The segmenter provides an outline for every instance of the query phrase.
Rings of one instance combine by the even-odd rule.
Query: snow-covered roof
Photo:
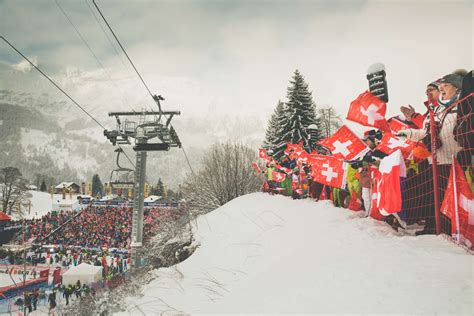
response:
[[[119,198],[119,196],[117,195],[106,195],[102,197],[99,201],[108,201],[113,200]]]
[[[62,182],[54,188],[58,189],[62,189],[65,185],[66,188],[74,184],[78,186],[76,183],[72,182]]]
[[[102,271],[102,267],[100,266],[95,266],[85,263],[81,263],[80,265],[76,266],[75,266],[71,268],[62,275],[94,275]]]
[[[145,201],[143,202],[153,202],[161,199],[163,197],[155,195],[151,195],[149,196],[143,200]]]

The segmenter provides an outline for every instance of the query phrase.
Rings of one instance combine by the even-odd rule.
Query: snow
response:
[[[48,192],[34,191],[28,191],[28,193],[32,195],[32,198],[30,198],[31,202],[31,210],[30,214],[26,214],[25,218],[32,218],[37,217],[37,218],[41,217],[51,211],[52,207],[52,203],[51,194],[47,193]]]
[[[23,280],[23,275],[21,274],[11,274],[10,278],[10,274],[4,273],[0,273],[0,287],[4,287],[9,286],[16,284],[18,285],[22,284]],[[26,281],[33,279],[33,276],[29,275],[26,275]]]
[[[25,219],[39,218],[46,214],[52,210],[52,201],[51,196],[49,193],[33,190],[28,190],[27,193],[32,196],[27,199],[31,201],[31,208],[29,213],[27,204],[24,204],[22,207],[23,214],[22,215]],[[22,218],[16,211],[10,215],[13,219],[18,220]]]
[[[367,73],[367,74],[371,74],[385,70],[385,68],[384,64],[380,63],[374,63],[368,68]]]
[[[174,267],[151,272],[158,277],[144,287],[143,295],[127,298],[128,309],[123,315],[139,313],[156,314],[160,312],[209,313],[317,313],[385,314],[389,313],[408,314],[442,314],[473,315],[473,257],[460,248],[440,236],[401,236],[385,224],[368,218],[360,218],[358,214],[345,209],[333,207],[328,201],[292,200],[286,197],[255,193],[241,197],[198,219],[195,226],[195,236],[201,245],[191,257]]]

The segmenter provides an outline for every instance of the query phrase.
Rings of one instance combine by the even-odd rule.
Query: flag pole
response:
[[[453,181],[454,199],[454,203],[456,230],[456,241],[459,245],[460,241],[460,236],[459,217],[458,202],[457,183],[456,170],[455,163],[456,161],[454,155],[452,155],[452,159],[453,163],[452,162]]]

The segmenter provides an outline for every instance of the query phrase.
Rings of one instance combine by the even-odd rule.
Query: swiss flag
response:
[[[372,126],[385,131],[389,131],[390,130],[386,120],[385,119],[386,107],[386,103],[385,103],[377,97],[372,94],[368,91],[366,91],[359,95],[358,98],[351,102],[348,114],[347,119],[358,123],[365,126]]]
[[[281,182],[285,179],[285,175],[279,172],[275,171],[272,172],[273,177],[273,181],[281,183],[279,182]]]
[[[393,133],[397,133],[398,131],[410,128],[409,126],[400,120],[395,117],[393,117],[388,121],[390,129]]]
[[[469,240],[474,244],[474,195],[467,181],[462,168],[459,165],[455,158],[452,166],[447,188],[444,197],[441,208],[441,212],[451,219],[452,233],[457,234],[459,233]]]
[[[348,160],[352,160],[362,156],[369,150],[365,143],[354,134],[347,126],[343,125],[338,131],[331,136],[320,141],[318,143],[323,146],[331,150],[333,156],[337,158]]]
[[[409,157],[408,156],[415,147],[415,143],[407,139],[401,138],[394,135],[389,132],[385,132],[377,148],[379,150],[387,154],[391,154],[397,150],[401,150],[404,156],[405,157]]]
[[[338,159],[334,157],[330,156],[326,156],[314,157],[316,155],[312,155],[312,171],[311,175],[314,181],[327,185],[332,187],[345,188],[346,182],[347,168],[347,164],[342,159]]]
[[[259,167],[256,163],[252,163],[252,167],[257,173],[261,173],[261,169]]]
[[[378,201],[378,186],[381,176],[381,174],[376,166],[371,165],[370,168],[370,174],[373,181],[372,196],[372,200],[370,214],[371,217],[377,220],[383,220],[385,216],[381,215],[379,210],[377,201]]]
[[[300,154],[306,153],[306,151],[302,148],[302,144],[293,144],[289,143],[291,144],[287,144],[287,147],[284,153],[289,156],[290,159],[296,159],[302,155]],[[291,154],[290,151],[293,151]]]
[[[379,167],[380,177],[377,188],[377,204],[380,214],[387,216],[391,214],[400,212],[402,207],[400,177],[406,177],[406,170],[403,157],[401,151],[398,150],[382,159]]]
[[[284,167],[276,163],[274,165],[275,168],[284,172],[284,173],[288,173],[291,172],[291,169]]]
[[[310,156],[307,152],[303,150],[303,152],[301,152],[297,159],[297,163],[300,168],[302,164],[307,164],[310,157]]]
[[[263,160],[266,163],[270,162],[271,159],[268,156],[266,150],[262,148],[263,149],[259,149],[259,158]]]

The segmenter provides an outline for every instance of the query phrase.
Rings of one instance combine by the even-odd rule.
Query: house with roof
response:
[[[63,188],[66,188],[66,193],[68,193],[71,191],[72,194],[76,194],[80,193],[80,186],[77,184],[73,182],[62,182],[56,186],[55,189],[55,193],[58,194],[62,194],[63,190]]]

